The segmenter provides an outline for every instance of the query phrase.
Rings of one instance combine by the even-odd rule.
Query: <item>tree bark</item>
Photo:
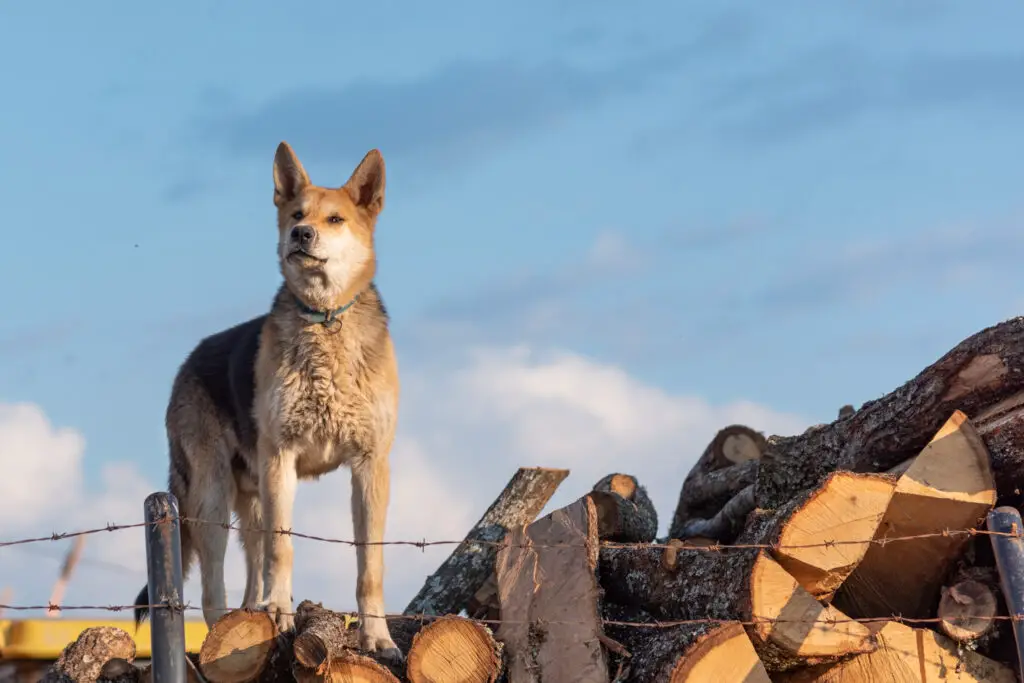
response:
[[[496,567],[502,622],[497,635],[506,648],[510,683],[559,683],[563,681],[582,683],[608,683],[608,664],[602,647],[603,631],[598,604],[599,592],[595,571],[598,550],[597,513],[591,496],[587,495],[522,529],[513,530],[498,554]]]
[[[406,615],[435,615],[456,614],[467,606],[493,572],[498,543],[504,539],[509,530],[529,524],[544,507],[560,484],[568,474],[568,470],[540,468],[520,468],[499,496],[465,538],[439,568],[426,582],[404,611]]]
[[[114,658],[107,661],[102,668],[97,681],[104,683],[138,683],[141,675],[140,669],[126,659]]]
[[[998,504],[1009,504],[1019,507],[1024,503],[1024,392],[1020,392],[981,411],[975,416],[971,416],[971,421],[989,451],[993,473],[997,486]]]
[[[971,415],[1024,389],[1024,317],[1019,317],[985,329],[966,339],[912,379],[882,398],[866,403],[851,416],[799,436],[770,438],[759,470],[756,495],[759,508],[780,508],[799,492],[813,487],[832,471],[878,472],[892,467],[923,449],[953,411],[958,409]]]
[[[434,621],[419,631],[413,641],[407,659],[406,674],[411,683],[494,683],[503,669],[502,645],[496,642],[490,629],[486,626],[458,616],[447,616]]]
[[[359,647],[358,630],[349,629],[345,615],[323,608],[321,604],[304,599],[296,609],[295,627],[296,635],[293,646],[294,659],[301,665],[309,669],[319,669]]]
[[[757,465],[766,447],[764,435],[750,428],[740,425],[731,425],[719,431],[688,474],[683,485],[669,531],[669,538],[680,538],[679,533],[686,521],[693,517],[708,518],[716,514],[726,502],[747,486],[753,483]],[[724,470],[720,475],[717,470]]]
[[[127,632],[119,628],[107,626],[85,628],[74,642],[66,646],[58,659],[50,668],[42,679],[42,683],[95,683],[104,667],[110,660],[118,659],[131,662],[135,659],[136,648],[134,640]]]
[[[684,540],[694,538],[712,539],[719,542],[730,542],[742,531],[748,515],[755,509],[754,488],[752,483],[740,491],[722,507],[720,511],[709,519],[693,518],[688,519],[675,532],[674,540]]]

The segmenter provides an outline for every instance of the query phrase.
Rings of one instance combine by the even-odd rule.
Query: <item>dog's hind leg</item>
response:
[[[245,556],[246,566],[246,586],[243,601],[243,607],[250,609],[256,608],[258,603],[263,600],[264,581],[263,572],[264,539],[262,507],[257,493],[239,491],[236,496],[235,509],[239,519],[240,537]]]
[[[385,524],[390,491],[390,473],[387,452],[362,457],[352,463],[352,511],[357,559],[357,601],[359,612],[361,649],[380,652],[383,657],[397,661],[401,659],[401,654],[392,639],[386,622],[383,592],[384,563],[382,542],[384,538]]]
[[[214,458],[211,453],[210,463],[215,465],[209,476],[201,478],[193,484],[193,497],[200,522],[192,527],[192,541],[199,557],[202,588],[202,604],[205,621],[210,628],[227,610],[225,591],[224,562],[228,544],[231,507],[235,496],[235,487],[232,475],[227,465],[227,458],[221,457]]]

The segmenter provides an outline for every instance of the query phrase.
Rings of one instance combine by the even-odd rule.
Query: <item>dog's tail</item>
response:
[[[182,565],[182,578],[183,582],[187,579],[193,556],[191,537],[188,522],[182,522],[180,526],[181,553]],[[139,592],[134,603],[134,621],[136,630],[143,621],[148,617],[150,608],[149,587],[147,582]]]
[[[187,579],[194,556],[192,533],[189,522],[180,521],[180,544],[183,582]],[[149,615],[150,608],[149,589],[148,583],[142,587],[135,600],[134,607],[134,620],[136,631],[139,626]],[[176,476],[172,468],[169,490],[179,502],[179,506],[187,505],[188,486],[186,482],[180,475]],[[186,517],[190,514],[186,510],[179,508],[179,514]],[[174,453],[180,458],[179,462],[184,462],[184,456],[180,453]],[[172,451],[178,446],[172,440],[171,447]]]
[[[136,598],[134,605],[134,624],[137,631],[142,622],[146,619],[149,613],[149,605],[148,582],[141,590]]]

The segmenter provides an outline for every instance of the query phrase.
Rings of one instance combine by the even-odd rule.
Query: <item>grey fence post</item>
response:
[[[177,500],[171,493],[157,492],[148,496],[144,502],[148,583],[151,629],[151,662],[153,683],[186,683],[186,668],[184,626],[180,533],[180,524]]]
[[[1024,666],[1024,537],[1024,523],[1018,510],[1009,506],[1001,506],[989,512],[987,518],[987,531],[1014,535],[1012,536],[990,536],[1000,580],[1001,586],[1012,622],[1019,663]]]

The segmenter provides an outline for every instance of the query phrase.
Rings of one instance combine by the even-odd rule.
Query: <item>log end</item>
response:
[[[454,683],[494,683],[502,669],[501,645],[496,642],[490,630],[485,625],[457,616],[445,616],[431,623],[418,632],[413,640],[407,660],[407,676],[411,683],[431,683],[435,681],[444,681]]]
[[[233,610],[216,621],[205,638],[199,654],[199,666],[203,676],[213,683],[244,683],[253,679],[264,669],[274,647],[277,631],[273,621],[268,613],[260,611]]]
[[[730,624],[713,629],[685,652],[672,672],[668,683],[700,683],[706,681],[720,681],[724,683],[770,683],[770,679],[745,630],[739,624]]]
[[[754,626],[753,630],[763,642],[773,645],[784,653],[811,660],[826,660],[874,650],[876,646],[870,630],[862,623],[852,620],[834,607],[823,605],[809,593],[778,563],[762,551],[754,564],[750,577],[751,613],[764,621]]]
[[[297,683],[400,683],[399,679],[387,668],[368,656],[352,653],[347,653],[343,656],[333,660],[324,667],[324,671],[319,673],[314,669],[308,669],[295,662],[292,669],[293,676]]]
[[[785,522],[779,535],[779,548],[775,553],[776,559],[808,592],[817,597],[828,596],[834,593],[861,561],[867,552],[892,498],[894,489],[894,482],[885,476],[838,471],[829,476],[822,487],[815,491]]]
[[[763,434],[747,426],[735,424],[725,427],[718,432],[709,447],[713,453],[713,460],[715,469],[748,461],[761,459],[765,450],[766,440]]]
[[[984,636],[994,625],[997,612],[997,600],[992,590],[982,582],[967,579],[943,589],[938,609],[938,615],[941,620],[940,624],[944,633],[958,642],[968,642]]]

